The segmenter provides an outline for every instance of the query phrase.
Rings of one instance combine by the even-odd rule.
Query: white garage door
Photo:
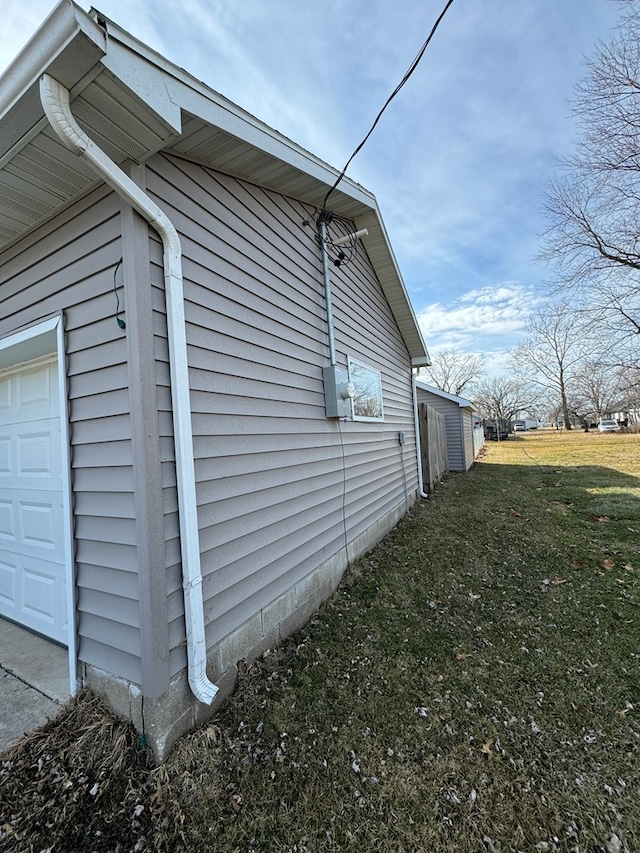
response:
[[[64,644],[68,642],[66,593],[65,528],[63,515],[59,394],[56,359],[31,362],[0,373],[0,616],[5,616]]]

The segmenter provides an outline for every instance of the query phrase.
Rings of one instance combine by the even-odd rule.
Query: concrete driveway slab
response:
[[[36,635],[12,623],[0,619],[0,752],[57,714],[69,697],[69,683],[67,650]]]
[[[46,723],[48,719],[56,715],[61,707],[60,703],[47,697],[5,670],[0,667],[0,702],[3,710],[0,716],[0,752],[4,750],[32,730]]]

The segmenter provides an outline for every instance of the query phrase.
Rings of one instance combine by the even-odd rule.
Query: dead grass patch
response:
[[[2,754],[0,769],[0,845],[3,851],[39,852],[100,850],[123,851],[147,849],[150,798],[154,793],[149,784],[150,764],[145,753],[139,747],[137,737],[129,725],[113,717],[88,692],[82,692],[67,704],[58,716]]]

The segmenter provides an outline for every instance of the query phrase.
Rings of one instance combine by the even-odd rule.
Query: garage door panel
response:
[[[11,451],[12,447],[12,442],[10,436],[6,435],[0,435],[0,477],[9,476],[11,472],[11,461],[12,455]]]
[[[23,560],[22,570],[23,584],[19,593],[22,597],[21,605],[23,610],[32,621],[30,626],[42,631],[42,622],[47,623],[50,629],[49,636],[53,636],[63,642],[66,638],[66,613],[64,584],[60,584],[58,574],[53,568],[51,563],[25,556]]]
[[[21,434],[16,436],[16,476],[41,476],[53,473],[53,467],[52,438],[49,425],[47,430],[30,434]]]
[[[3,424],[22,424],[46,418],[50,416],[52,408],[57,405],[57,389],[50,388],[50,376],[40,383],[34,382],[25,386],[17,379],[7,385],[6,377],[0,383],[0,414]],[[46,384],[46,388],[37,386]],[[43,368],[38,368],[40,374]]]
[[[40,366],[23,370],[17,375],[15,384],[16,392],[16,413],[19,419],[24,420],[35,418],[41,412],[49,413],[55,394],[55,378],[50,371]]]
[[[26,423],[18,422],[8,424],[3,422],[0,434],[0,478],[9,477],[44,478],[59,477],[61,472],[61,448],[59,440],[59,423],[57,418],[40,419]],[[13,486],[2,480],[2,485]],[[54,488],[59,488],[61,484],[57,483]]]
[[[50,559],[61,564],[65,561],[59,547],[60,531],[63,523],[62,508],[58,493],[54,491],[24,490],[16,490],[13,499],[9,500],[3,498],[0,502],[0,547],[10,552],[24,552],[40,558]]]
[[[64,644],[67,644],[66,604],[66,591],[64,581],[60,581],[59,574],[50,562],[19,553],[11,555],[4,555],[0,562],[0,604],[4,616]]]
[[[0,552],[0,605],[4,611],[8,614],[11,610],[15,610],[17,597],[16,586],[18,561],[16,555],[6,552]]]
[[[0,381],[0,614],[61,642],[67,642],[65,521],[63,515],[61,464],[62,457],[56,361],[19,366],[12,372],[4,372]]]
[[[15,521],[15,511],[13,501],[0,499],[0,543],[2,543],[7,547],[16,546],[17,542],[17,537]]]
[[[61,520],[58,508],[51,503],[21,500],[19,503],[20,527],[22,534],[22,545],[52,552],[56,552],[58,545],[59,532]]]

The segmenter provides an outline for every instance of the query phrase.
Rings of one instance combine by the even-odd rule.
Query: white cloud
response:
[[[542,298],[533,288],[524,286],[516,282],[506,282],[494,287],[488,287],[467,292],[461,297],[449,303],[433,302],[418,314],[418,320],[430,350],[454,348],[476,352],[503,352],[516,345],[518,339],[524,336],[529,315],[540,303]]]

